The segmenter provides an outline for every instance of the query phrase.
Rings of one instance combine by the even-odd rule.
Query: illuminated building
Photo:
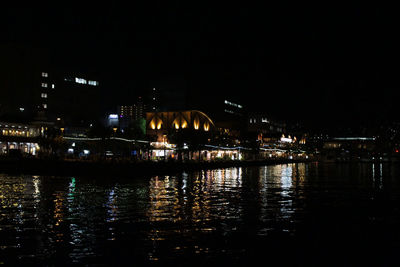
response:
[[[331,139],[325,141],[323,147],[325,149],[345,149],[354,151],[357,150],[367,150],[371,151],[375,148],[376,144],[376,138],[372,137],[338,137],[336,138],[329,138]]]
[[[118,106],[118,112],[120,127],[124,129],[128,127],[130,123],[131,123],[140,119],[145,118],[145,106],[143,102],[141,97],[139,97],[136,103],[132,105],[124,105]]]
[[[248,115],[247,126],[247,130],[250,132],[255,132],[265,134],[277,134],[281,135],[281,134],[286,132],[286,124],[281,122],[278,122],[272,119],[271,119],[270,115],[269,115],[262,113],[251,113]]]
[[[158,110],[158,99],[159,101],[158,91],[154,86],[151,90],[150,94],[149,105],[149,112],[157,112]]]
[[[50,106],[48,107],[50,120],[54,121],[60,118],[66,125],[81,126],[89,126],[89,124],[100,117],[101,112],[100,103],[101,91],[100,87],[101,83],[97,79],[88,77],[82,74],[76,75],[60,75],[55,78],[54,87],[51,88],[51,97],[48,102]]]
[[[97,79],[89,78],[85,75],[79,74],[66,74],[66,72],[57,70],[47,67],[28,74],[34,78],[25,81],[25,85],[29,90],[30,101],[26,102],[22,102],[17,105],[18,112],[22,114],[26,114],[26,121],[36,121],[36,123],[43,125],[51,125],[48,123],[53,123],[80,126],[88,126],[90,121],[97,119],[100,114],[100,98],[101,94],[100,89],[101,84]]]
[[[0,79],[2,82],[2,87],[0,91],[0,120],[3,121],[9,120],[13,122],[25,122],[35,121],[40,125],[50,125],[49,122],[57,122],[57,118],[61,118],[58,124],[75,125],[83,125],[88,126],[87,122],[91,120],[91,118],[96,119],[101,112],[99,112],[101,89],[103,82],[99,80],[97,74],[92,70],[76,71],[83,68],[77,64],[73,68],[69,69],[59,61],[55,60],[54,55],[50,55],[46,49],[28,46],[17,50],[10,49],[9,53],[6,52],[2,54],[7,56],[2,58],[3,68],[0,74]]]
[[[338,137],[334,138],[328,138],[323,141],[323,145],[321,151],[321,161],[329,161],[342,160],[344,161],[358,159],[362,158],[362,160],[383,160],[383,154],[377,153],[377,147],[378,143],[375,137]]]
[[[109,127],[118,127],[119,125],[119,119],[118,114],[110,114],[107,116],[107,120],[106,125]]]
[[[49,74],[50,73],[42,71],[40,75],[41,79],[40,80],[40,89],[38,95],[39,100],[37,104],[37,107],[38,111],[45,111],[49,108],[49,104],[48,100],[51,93],[51,89],[55,89],[55,84],[51,82],[49,75]]]
[[[38,137],[42,135],[44,131],[44,128],[33,125],[23,124],[18,123],[0,122],[0,154],[7,154],[11,150],[19,150],[24,153],[35,155],[39,149],[38,141]]]
[[[147,132],[149,136],[157,137],[157,141],[162,141],[162,136],[178,130],[185,129],[190,130],[196,132],[210,132],[215,126],[213,121],[204,113],[200,111],[194,110],[187,111],[181,111],[159,112],[150,112],[146,113],[146,118]]]
[[[135,109],[134,105],[120,105],[122,106],[118,106],[118,114],[117,114],[119,118],[119,126],[123,129],[128,128],[129,124],[134,121],[134,109]]]
[[[227,134],[232,137],[238,137],[244,128],[244,120],[246,111],[245,108],[241,102],[231,98],[232,97],[226,97],[218,96],[211,98],[204,98],[204,96],[197,100],[198,104],[194,106],[200,108],[212,116],[214,120],[217,130],[222,133]]]
[[[286,124],[275,120],[268,114],[262,113],[249,113],[247,119],[247,132],[252,135],[260,141],[267,143],[272,142],[276,142],[281,141],[282,135],[284,133],[286,133]],[[286,141],[288,139],[282,139]]]

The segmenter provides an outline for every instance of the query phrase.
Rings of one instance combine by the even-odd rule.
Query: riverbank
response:
[[[147,175],[152,175],[173,174],[185,171],[192,171],[206,169],[213,169],[235,167],[239,167],[294,163],[303,162],[310,162],[313,160],[304,159],[300,160],[288,159],[275,159],[244,161],[215,161],[211,162],[205,161],[198,162],[198,161],[179,162],[175,161],[171,162],[157,162],[151,161],[129,162],[103,161],[99,162],[87,161],[77,161],[48,159],[26,158],[16,159],[4,158],[0,160],[0,172],[11,174],[21,174],[61,176],[91,176],[114,177],[118,176],[129,177]]]

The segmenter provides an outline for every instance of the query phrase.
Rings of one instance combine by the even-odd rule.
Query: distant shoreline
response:
[[[313,160],[268,159],[264,160],[240,161],[217,161],[207,162],[209,161],[167,162],[142,161],[134,162],[100,161],[96,162],[79,160],[75,161],[63,160],[27,158],[15,159],[4,158],[0,160],[0,172],[10,174],[42,175],[57,176],[64,176],[113,177],[122,177],[147,176],[174,174],[185,171],[189,172],[198,170],[217,169],[221,168],[238,167],[258,166],[267,165],[296,163],[309,162],[313,162]]]

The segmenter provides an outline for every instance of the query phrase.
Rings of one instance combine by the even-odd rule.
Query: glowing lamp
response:
[[[208,123],[204,123],[204,131],[208,131],[209,129],[209,124]]]

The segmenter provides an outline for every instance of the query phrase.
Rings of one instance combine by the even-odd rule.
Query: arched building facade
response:
[[[157,112],[150,112],[146,113],[146,131],[148,135],[153,136],[158,136],[157,140],[160,139],[160,136],[167,135],[172,132],[177,130],[184,129],[196,131],[207,132],[213,131],[215,127],[214,122],[204,113],[200,111],[196,110],[190,110],[186,111],[179,111]]]

